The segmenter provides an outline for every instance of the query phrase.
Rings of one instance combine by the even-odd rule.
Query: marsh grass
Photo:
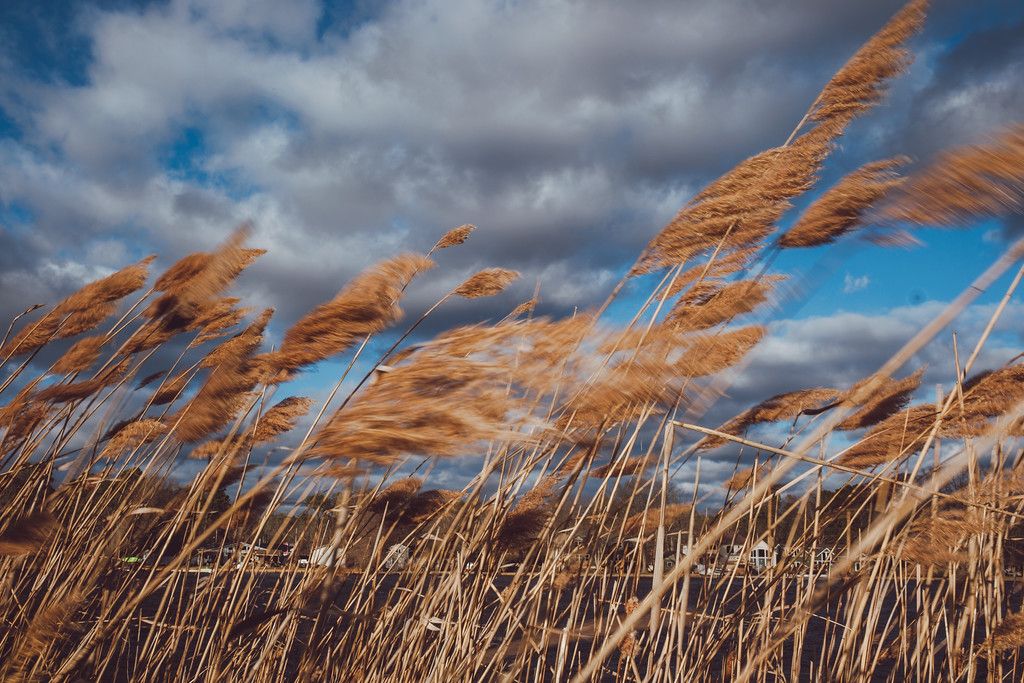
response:
[[[766,272],[776,249],[827,245],[856,228],[897,236],[903,222],[954,226],[1019,208],[1024,176],[1019,127],[978,146],[951,152],[917,175],[902,179],[903,158],[870,163],[830,189],[780,238],[775,224],[808,189],[850,121],[876,104],[910,59],[905,43],[924,21],[925,3],[913,0],[861,49],[826,86],[785,144],[745,160],[695,196],[649,244],[600,309],[556,320],[533,316],[537,294],[496,323],[465,326],[406,344],[413,331],[452,296],[475,298],[501,293],[518,275],[501,267],[480,270],[400,331],[402,295],[450,248],[471,248],[471,224],[443,234],[428,255],[403,254],[371,267],[288,329],[277,349],[263,339],[273,311],[255,314],[225,293],[262,251],[247,247],[244,227],[213,252],[188,255],[151,281],[152,258],[129,266],[42,310],[32,306],[13,320],[0,349],[5,372],[0,411],[0,666],[6,680],[272,681],[823,680],[1021,680],[1024,608],[1010,570],[1023,566],[1024,472],[1018,438],[1024,413],[1024,369],[1015,363],[979,374],[973,366],[1024,274],[1020,268],[980,337],[935,401],[917,401],[922,376],[900,368],[1023,255],[1016,244],[875,373],[848,387],[809,387],[770,398],[714,429],[699,424],[706,409],[743,371],[745,356],[763,339],[782,278]],[[326,401],[276,394],[285,382],[329,357],[348,361]],[[462,491],[433,488],[430,463],[456,456],[475,456],[480,470]],[[629,282],[650,292],[627,325],[611,325],[601,315]],[[766,444],[750,437],[751,426],[789,425],[785,444]],[[708,462],[732,457],[737,467],[724,484],[706,480]],[[778,554],[763,566],[728,560],[728,550],[745,558],[759,544]],[[385,332],[399,339],[375,361],[365,358]],[[170,477],[187,457],[198,467],[190,482]],[[295,549],[279,568],[261,564],[286,544]],[[315,549],[328,561],[300,568],[297,555]],[[341,390],[353,367],[371,367],[348,393]],[[694,474],[685,497],[678,490],[682,468]],[[827,445],[841,431],[851,444],[838,452]],[[394,567],[402,547],[411,549],[407,567]]]

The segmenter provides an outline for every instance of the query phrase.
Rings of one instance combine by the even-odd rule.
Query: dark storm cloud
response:
[[[913,100],[907,128],[903,132],[910,153],[920,156],[929,156],[950,145],[974,142],[986,133],[1019,120],[1024,106],[1024,18],[1014,23],[998,26],[967,35],[949,50],[936,59],[932,76],[928,84]]]

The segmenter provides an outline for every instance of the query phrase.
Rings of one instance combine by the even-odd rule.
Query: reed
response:
[[[901,177],[902,157],[867,164],[822,193],[781,237],[777,225],[808,190],[851,120],[875,105],[911,58],[905,44],[924,20],[925,2],[913,0],[859,50],[822,91],[786,143],[743,161],[693,197],[648,244],[622,281],[644,291],[629,323],[600,309],[557,319],[533,315],[541,292],[503,318],[424,335],[417,330],[451,297],[478,298],[504,292],[519,274],[497,266],[474,273],[400,331],[404,296],[438,251],[465,244],[476,228],[465,224],[442,235],[428,255],[402,254],[371,266],[286,330],[277,349],[266,341],[274,311],[253,312],[228,290],[263,251],[249,246],[244,226],[213,251],[190,254],[152,278],[151,257],[86,286],[58,303],[18,315],[0,349],[5,375],[0,391],[0,665],[7,680],[215,681],[524,681],[1019,680],[1024,677],[1024,615],[1017,573],[1024,572],[1023,364],[1016,358],[982,373],[974,367],[1024,274],[1021,266],[964,363],[957,350],[938,400],[920,398],[923,372],[900,369],[1024,253],[1015,245],[883,366],[850,386],[803,388],[760,400],[714,430],[697,424],[702,410],[744,375],[746,359],[770,332],[770,317],[787,292],[781,275],[765,273],[775,247],[825,247],[854,231],[951,226],[1020,209],[1024,186],[1019,126]],[[277,395],[293,377],[332,357],[348,364],[327,400]],[[468,485],[456,491],[437,472],[440,462],[470,472]],[[363,381],[345,382],[355,364],[370,365]],[[377,341],[389,349],[372,362],[364,357]]]

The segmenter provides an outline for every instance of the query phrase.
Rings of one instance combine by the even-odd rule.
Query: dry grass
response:
[[[599,309],[555,320],[531,316],[537,295],[497,323],[464,326],[404,342],[448,298],[494,296],[518,276],[502,267],[480,270],[400,332],[401,299],[417,274],[435,265],[427,256],[407,253],[372,266],[294,324],[275,350],[266,339],[273,311],[254,315],[227,289],[263,251],[246,246],[243,228],[214,251],[186,256],[150,282],[150,258],[88,285],[52,307],[19,315],[0,351],[5,373],[0,390],[0,661],[5,679],[32,681],[530,681],[1019,680],[1024,677],[1021,592],[1008,571],[1024,564],[1021,430],[1024,366],[1014,362],[979,374],[973,366],[989,339],[986,331],[964,363],[958,354],[939,402],[920,399],[922,374],[899,370],[981,287],[977,284],[879,371],[846,388],[815,387],[776,395],[742,412],[699,441],[676,418],[725,393],[763,337],[781,277],[747,270],[765,258],[778,222],[809,188],[850,120],[874,105],[909,60],[904,43],[922,23],[924,3],[914,0],[869,41],[828,84],[786,144],[746,159],[696,195],[648,245],[627,277],[651,290],[627,325],[610,323]],[[898,159],[868,164],[824,193],[776,244],[784,247],[825,245],[876,218],[943,226],[1019,208],[1024,179],[1019,126],[986,145],[953,152],[896,188]],[[333,356],[368,370],[363,382],[339,384],[325,401],[275,396],[296,373]],[[434,463],[459,456],[472,481],[461,491],[430,485]],[[464,244],[475,228],[465,224],[441,236],[430,253]],[[366,360],[365,350],[387,333],[398,339],[376,362]],[[758,428],[775,439],[784,424],[790,431],[781,446],[757,441]],[[1020,254],[1013,252],[978,281],[984,286]],[[747,560],[754,548],[776,550],[773,561]],[[1016,278],[990,320],[995,325],[1018,284]],[[298,554],[332,559],[299,567]]]

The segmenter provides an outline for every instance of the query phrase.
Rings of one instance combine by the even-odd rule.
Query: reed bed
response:
[[[275,349],[264,339],[274,311],[251,311],[229,293],[233,281],[260,256],[241,227],[215,251],[188,255],[157,276],[149,258],[86,286],[55,305],[31,308],[13,320],[0,346],[4,372],[0,386],[0,670],[7,681],[562,681],[1021,680],[1024,676],[1024,607],[1016,574],[1024,564],[1024,460],[1019,442],[1024,411],[1024,367],[1015,359],[981,374],[974,365],[1024,273],[1016,244],[876,372],[849,386],[809,387],[766,399],[721,425],[701,424],[708,407],[740,375],[787,286],[769,267],[779,249],[824,247],[857,231],[883,244],[901,243],[916,225],[957,228],[1022,208],[1024,166],[1019,125],[904,176],[908,159],[871,162],[828,189],[818,188],[817,175],[852,120],[874,106],[911,59],[905,44],[925,21],[925,2],[913,0],[863,46],[826,86],[784,144],[745,160],[696,195],[650,242],[601,308],[560,319],[534,316],[535,297],[499,320],[416,337],[413,332],[448,299],[488,297],[504,291],[519,274],[496,266],[473,274],[411,323],[403,322],[402,299],[420,273],[444,264],[444,249],[471,249],[474,225],[451,229],[427,254],[402,254],[371,266],[288,329]],[[1003,273],[1020,267],[986,327],[934,399],[920,399],[922,375],[902,366]],[[328,358],[348,363],[325,402],[287,394],[290,380]],[[431,464],[455,456],[474,456],[480,471],[462,491],[432,487]],[[626,325],[609,322],[604,310],[627,287],[649,293]],[[777,227],[801,194],[826,189],[783,234]],[[763,423],[789,429],[783,443],[764,443],[750,436]],[[701,479],[709,462],[738,463],[726,483]],[[181,484],[182,461],[197,475]],[[682,495],[679,471],[694,473]]]

